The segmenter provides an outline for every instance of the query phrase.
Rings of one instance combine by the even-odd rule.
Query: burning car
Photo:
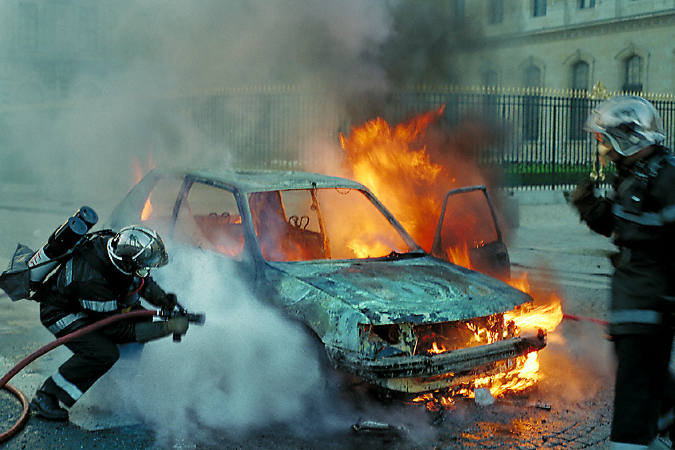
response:
[[[303,172],[257,172],[214,170],[177,170],[155,169],[145,176],[113,211],[111,226],[117,227],[134,222],[152,226],[168,239],[207,249],[232,260],[258,297],[306,325],[323,345],[329,361],[336,367],[386,390],[417,394],[466,387],[478,377],[500,377],[520,371],[546,344],[546,330],[531,326],[532,333],[526,336],[518,318],[526,316],[532,305],[533,297],[499,280],[430,255],[422,249],[366,186],[347,179]]]

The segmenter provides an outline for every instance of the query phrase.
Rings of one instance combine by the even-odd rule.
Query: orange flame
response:
[[[441,344],[440,348],[437,343],[438,342],[433,342],[432,347],[429,351],[429,353],[434,354],[439,354],[443,353],[447,351],[446,347]]]
[[[147,161],[145,165],[141,164],[140,160],[135,157],[132,160],[132,171],[134,179],[134,184],[140,182],[144,175],[151,170],[156,166],[153,160],[152,151],[150,151],[148,155]],[[151,193],[147,199],[142,210],[141,215],[141,220],[144,221],[150,218],[152,214]]]
[[[493,397],[498,397],[506,393],[513,393],[522,391],[532,386],[540,379],[538,353],[532,352],[526,355],[515,358],[512,368],[494,375],[474,378],[469,386],[457,388],[445,393],[426,394],[431,396],[417,397],[414,402],[424,401],[427,408],[437,409],[448,398],[455,396],[463,396],[469,398],[474,398],[474,390],[478,388],[488,388]],[[547,333],[552,333],[562,321],[563,315],[560,298],[555,293],[551,293],[547,296],[532,289],[525,273],[521,278],[510,281],[511,285],[530,294],[535,298],[535,302],[505,313],[503,319],[505,327],[512,323],[516,336],[523,332],[536,333],[542,330]],[[475,341],[482,343],[492,343],[504,337],[472,323],[466,323],[467,328],[473,332]],[[434,341],[432,349],[439,348]]]
[[[468,249],[468,245],[465,244],[461,247],[450,247],[446,248],[447,259],[457,265],[468,268],[472,268],[471,262]]]
[[[504,317],[505,321],[512,320],[517,327],[524,331],[534,331],[541,329],[549,333],[553,332],[561,322],[563,317],[562,302],[558,295],[554,292],[548,294],[532,288],[527,278],[527,273],[524,273],[521,278],[507,281],[507,283],[516,288],[533,296],[535,300],[534,305],[529,305],[523,308],[506,313]]]
[[[153,209],[151,202],[151,198],[152,194],[150,194],[147,199],[142,210],[141,215],[141,220],[143,221],[147,220],[151,216]]]
[[[357,128],[352,129],[349,139],[340,133],[340,143],[346,154],[346,162],[355,179],[367,186],[387,206],[422,247],[429,251],[435,234],[442,200],[449,189],[458,186],[486,184],[474,163],[456,159],[448,160],[443,164],[432,160],[425,139],[426,129],[439,119],[445,109],[440,107],[393,127],[381,118],[374,119]],[[481,344],[491,343],[522,332],[553,332],[562,319],[561,299],[556,295],[534,292],[525,275],[518,280],[505,280],[515,287],[533,296],[535,305],[526,305],[503,315],[503,335],[472,323],[465,324],[473,334],[472,341]],[[453,403],[452,397],[458,395],[474,398],[474,389],[487,387],[495,398],[507,392],[518,392],[531,386],[540,378],[537,351],[503,362],[504,366],[499,374],[475,378],[469,385],[445,393],[425,394],[418,397],[413,402],[424,402],[428,408],[450,407]],[[485,211],[479,211],[469,196],[452,210],[451,231],[458,236],[457,245],[447,245],[443,251],[446,258],[456,264],[475,270],[471,261],[469,247],[485,245],[483,239],[473,240],[465,237],[482,238],[487,233]],[[449,351],[439,342],[434,342],[426,353],[435,354]],[[452,149],[435,149],[437,154],[450,154]]]
[[[429,186],[444,185],[449,178],[441,165],[433,162],[427,152],[426,145],[420,142],[424,136],[428,126],[438,120],[445,108],[444,104],[437,109],[415,117],[408,122],[391,127],[385,120],[379,117],[351,130],[351,135],[347,137],[341,133],[339,137],[341,145],[346,154],[346,162],[353,173],[353,178],[365,185],[388,207],[417,241],[425,248],[430,248],[435,224],[428,217],[437,217],[440,210],[440,196],[423,194]]]

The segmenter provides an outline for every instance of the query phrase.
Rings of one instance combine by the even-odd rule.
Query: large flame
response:
[[[426,141],[427,129],[439,119],[446,108],[443,104],[439,108],[414,117],[407,122],[391,126],[382,118],[370,120],[360,127],[352,128],[349,137],[339,134],[340,144],[345,151],[347,168],[352,172],[352,177],[368,187],[394,214],[413,237],[423,248],[430,250],[443,196],[447,190],[460,184],[480,184],[485,182],[476,170],[467,170],[467,161],[453,160],[451,165],[433,161]],[[434,148],[434,153],[440,153],[438,149]]]
[[[346,162],[354,178],[368,187],[394,214],[422,247],[429,250],[433,241],[443,199],[449,189],[466,185],[487,184],[474,162],[455,158],[448,158],[439,162],[433,160],[424,141],[427,128],[439,119],[445,108],[441,107],[393,127],[381,118],[374,119],[357,128],[352,129],[349,138],[341,134],[340,141],[346,155]],[[563,317],[560,298],[555,294],[540,292],[532,288],[525,273],[520,279],[504,280],[516,288],[528,293],[535,299],[534,303],[503,314],[503,335],[469,322],[465,325],[473,334],[473,345],[488,344],[507,337],[507,333],[552,333]],[[417,397],[413,402],[424,402],[428,408],[449,407],[453,404],[453,396],[473,397],[476,388],[487,388],[494,397],[510,392],[522,391],[536,383],[540,376],[537,351],[506,361],[504,369],[496,375],[477,377],[468,385],[443,393],[429,393]],[[479,229],[485,227],[486,217],[475,208],[468,197],[451,212],[455,220],[453,232],[465,238],[461,244],[445,248],[443,254],[450,261],[474,270],[468,247],[484,245],[483,241],[469,238],[480,234]],[[433,355],[447,351],[441,342],[434,342],[426,352]],[[452,153],[446,147],[445,153]]]
[[[519,329],[526,331],[532,331],[541,329],[549,333],[553,332],[563,319],[562,302],[558,295],[554,292],[547,293],[537,289],[532,288],[527,278],[527,272],[520,278],[507,281],[510,285],[535,297],[535,304],[526,309],[516,310],[506,313],[504,317],[505,321],[512,320]]]

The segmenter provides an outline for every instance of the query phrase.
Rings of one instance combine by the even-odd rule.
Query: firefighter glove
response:
[[[165,298],[165,307],[170,310],[173,310],[177,304],[177,298],[176,294],[172,293],[168,293]]]
[[[571,196],[571,202],[583,217],[586,212],[594,207],[598,201],[598,199],[595,195],[595,186],[592,180],[586,180],[578,185],[572,193]]]
[[[188,318],[185,316],[179,315],[173,318],[172,318],[167,321],[167,326],[170,333],[182,335],[186,333],[189,325]]]
[[[158,321],[154,322],[150,321],[144,321],[135,323],[135,333],[136,341],[142,343],[157,339],[168,335],[170,332],[168,328],[168,322],[162,321]]]
[[[153,340],[172,334],[185,334],[188,328],[188,318],[185,316],[178,316],[165,321],[149,321],[137,322],[135,325],[135,334],[137,342],[147,342]]]

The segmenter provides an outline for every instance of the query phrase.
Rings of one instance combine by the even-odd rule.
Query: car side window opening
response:
[[[477,190],[449,197],[443,222],[441,226],[441,240],[444,252],[449,252],[465,250],[472,248],[478,248],[498,240],[498,236],[491,210],[482,191]]]
[[[174,230],[174,236],[180,240],[204,248],[216,251],[228,256],[237,257],[241,255],[244,245],[244,238],[241,217],[234,194],[226,189],[196,181],[192,185],[180,205]]]
[[[320,188],[251,193],[249,199],[254,228],[264,259],[274,261],[301,261],[305,260],[370,258],[386,256],[392,252],[404,253],[411,250],[404,239],[397,230],[363,192],[355,189]]]
[[[183,177],[163,177],[156,181],[147,198],[145,198],[141,212],[140,219],[141,224],[148,226],[162,235],[168,235],[170,225],[176,200],[184,181]]]

